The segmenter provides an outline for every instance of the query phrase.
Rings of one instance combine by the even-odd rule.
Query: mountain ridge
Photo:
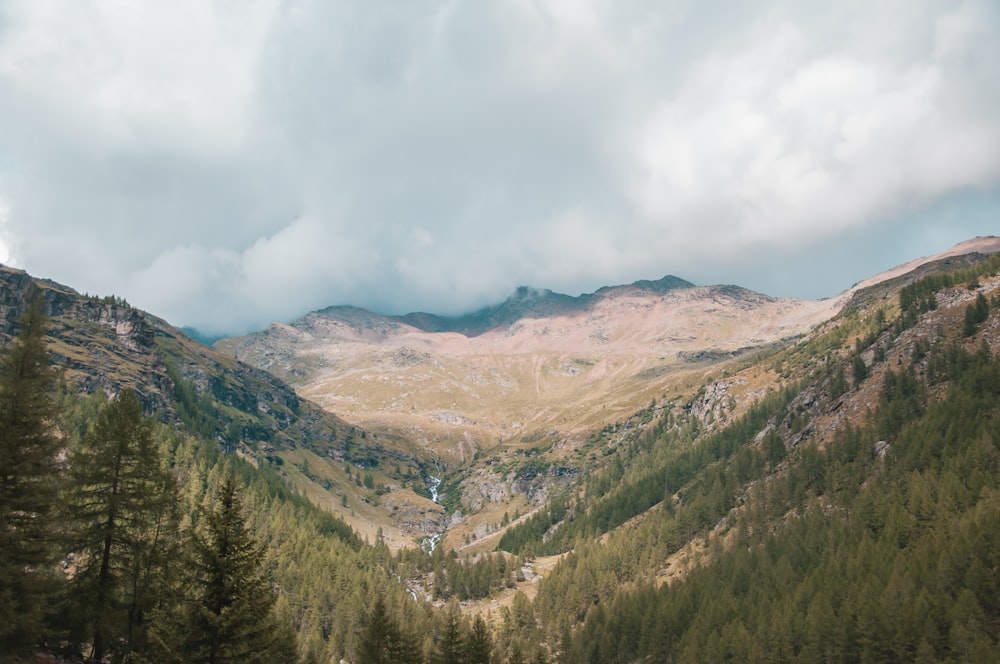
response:
[[[32,281],[45,288],[56,329],[54,355],[85,391],[115,392],[123,386],[137,386],[149,408],[179,418],[177,399],[184,385],[218,420],[208,434],[225,448],[258,458],[283,457],[302,469],[287,468],[316,500],[346,518],[359,512],[352,525],[373,532],[379,525],[398,547],[414,533],[438,533],[450,519],[428,499],[425,485],[431,463],[449,473],[481,455],[534,454],[536,449],[579,451],[594,431],[625,420],[651,402],[692,393],[714,367],[757,351],[768,352],[807,332],[879,279],[865,280],[838,297],[818,302],[776,298],[735,286],[696,286],[675,277],[608,287],[575,298],[525,286],[492,310],[494,321],[517,314],[521,318],[471,337],[456,331],[428,333],[403,321],[347,306],[330,307],[288,324],[276,324],[253,339],[265,339],[263,355],[245,359],[220,342],[221,355],[156,317],[115,298],[96,298],[11,268],[0,268],[0,336],[9,337],[21,303],[10,294]],[[450,510],[489,508],[496,496],[527,496],[531,505],[545,501],[549,487],[573,476],[568,466],[552,476],[528,473],[484,478],[481,483],[451,487]],[[347,510],[329,495],[371,471],[374,485],[390,492],[378,500],[361,489]],[[726,388],[738,405],[762,388],[753,382]],[[998,243],[997,238],[979,238],[959,248],[983,251]],[[291,444],[297,437],[311,441],[306,449]],[[337,353],[317,356],[317,343]]]
[[[992,350],[1000,341],[1000,257],[979,241],[972,251],[931,257],[857,284],[833,300],[806,303],[775,298],[734,286],[617,290],[587,310],[519,320],[471,338],[457,332],[431,333],[351,307],[334,307],[253,338],[298,385],[296,393],[266,372],[197,344],[166,323],[113,297],[95,298],[0,267],[0,338],[7,340],[30,286],[42,288],[52,321],[47,345],[72,385],[105,392],[133,385],[149,400],[166,399],[177,427],[192,427],[202,447],[238,456],[248,483],[257,469],[358,529],[361,539],[333,523],[362,557],[378,555],[386,582],[395,587],[395,616],[461,599],[461,611],[488,616],[510,661],[519,642],[563,661],[639,661],[668,652],[685,661],[722,660],[739,651],[758,659],[814,661],[822,643],[870,659],[911,659],[918,650],[940,661],[995,661],[998,494],[996,446],[1000,364]],[[334,420],[308,400],[310,381],[340,378],[345,400],[382,397],[386,426],[375,429],[355,418],[331,439],[314,439]],[[339,559],[288,582],[305,557],[281,548],[280,561],[289,604],[304,601]],[[359,614],[370,578],[349,590],[358,601],[326,604],[339,629]],[[300,612],[299,634],[315,657],[339,637],[315,632]],[[271,432],[230,426],[263,409],[271,412],[257,424]],[[549,299],[545,292],[524,290],[520,303]],[[898,637],[869,633],[872,625],[892,625]],[[929,638],[922,644],[915,620],[927,621]],[[280,547],[288,522],[268,535]],[[839,637],[822,631],[829,625],[847,626]],[[487,421],[492,412],[524,419]],[[643,638],[622,640],[620,625]],[[806,330],[794,338],[779,336],[797,327]],[[404,437],[411,455],[392,443]],[[313,428],[296,422],[311,413]]]
[[[218,349],[282,377],[304,396],[370,431],[406,435],[422,454],[438,459],[447,473],[470,466],[476,458],[504,459],[543,451],[559,468],[559,460],[585,449],[594,432],[623,423],[652,402],[692,398],[706,378],[736,359],[749,362],[754,353],[772,353],[820,327],[880,282],[892,278],[896,289],[922,264],[933,272],[935,261],[1000,250],[1000,238],[977,238],[939,255],[921,258],[860,282],[836,297],[813,301],[776,298],[736,286],[692,286],[667,278],[660,293],[640,281],[628,286],[605,287],[583,298],[556,298],[560,307],[570,301],[574,307],[535,318],[528,316],[470,337],[456,331],[428,332],[398,318],[382,316],[354,307],[329,307],[288,323],[276,323],[260,333],[218,341]],[[449,543],[457,547],[463,528],[482,535],[496,524],[503,512],[495,498],[525,496],[531,505],[540,505],[548,494],[544,487],[564,480],[557,476],[498,473],[479,468],[480,477],[446,485],[441,489],[450,510],[460,509],[464,523]],[[761,372],[751,379],[726,385],[724,390],[733,407],[724,412],[727,419],[740,413],[780,377],[781,370]],[[551,299],[543,290],[525,288],[507,299],[522,303]],[[482,519],[469,515],[483,509]]]
[[[637,377],[668,373],[689,365],[705,353],[728,357],[799,335],[833,314],[829,303],[775,298],[734,286],[696,286],[674,277],[600,289],[594,293],[574,297],[523,287],[503,303],[473,315],[478,325],[475,334],[467,334],[469,318],[457,318],[445,326],[439,320],[384,316],[351,306],[336,306],[316,311],[288,324],[276,323],[259,333],[217,341],[217,349],[281,376],[311,399],[374,425],[368,416],[409,411],[480,413],[509,398],[538,400],[540,409],[558,409],[560,401],[578,401],[590,383],[612,382],[601,389],[608,395]],[[454,396],[439,405],[414,403],[419,394],[436,393]],[[492,437],[508,437],[501,422],[493,418]],[[643,390],[649,397],[660,388],[646,386]],[[472,394],[464,385],[478,385]],[[375,383],[387,388],[372,392]],[[506,418],[517,423],[524,416]]]
[[[629,284],[602,287],[594,292],[573,296],[527,285],[519,286],[502,302],[456,316],[448,316],[420,311],[397,315],[383,314],[351,305],[332,305],[306,314],[303,318],[312,314],[341,314],[355,318],[367,318],[372,321],[383,321],[404,324],[425,332],[439,333],[456,332],[468,337],[479,336],[491,330],[509,325],[524,317],[541,318],[553,317],[575,311],[584,311],[599,299],[627,290],[663,294],[675,289],[694,288],[694,284],[673,275],[667,275],[657,280],[639,280]]]
[[[236,453],[257,463],[282,463],[282,456],[313,454],[337,464],[349,463],[358,468],[400,464],[418,477],[422,463],[409,452],[405,440],[385,435],[378,442],[361,428],[314,404],[269,372],[224,355],[200,343],[157,316],[128,305],[122,298],[89,296],[51,280],[36,278],[24,271],[0,265],[0,343],[8,343],[15,333],[31,287],[41,289],[50,322],[46,340],[54,364],[59,367],[68,389],[87,395],[102,391],[109,398],[126,388],[133,389],[143,404],[145,411],[207,440],[214,440],[226,453]],[[336,488],[347,479],[340,477],[327,480],[328,487]]]
[[[687,372],[697,373],[702,365],[788,342],[834,316],[860,294],[886,280],[898,278],[930,262],[1000,250],[1000,238],[980,236],[937,255],[919,258],[857,283],[839,295],[821,300],[778,298],[730,285],[698,286],[670,274],[656,281],[642,280],[572,296],[523,285],[502,303],[452,318],[422,312],[389,317],[345,304],[317,310],[289,323],[276,323],[258,333],[219,340],[214,347],[277,375],[322,406],[378,430],[415,430],[439,453],[467,456],[499,439],[533,438],[546,429],[577,430],[600,426],[635,409],[662,393]],[[521,414],[529,402],[536,407],[530,419]],[[564,418],[567,403],[581,405]],[[435,439],[450,441],[450,445],[438,446]],[[623,401],[620,394],[635,395]]]

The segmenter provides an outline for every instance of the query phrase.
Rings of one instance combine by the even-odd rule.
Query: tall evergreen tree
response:
[[[359,664],[419,664],[422,659],[417,646],[412,638],[398,626],[396,622],[389,614],[382,597],[377,597],[371,611],[368,615],[366,624],[359,648],[358,659]]]
[[[855,389],[867,378],[869,371],[867,366],[859,351],[856,351],[853,357],[852,363],[854,378]]]
[[[469,661],[466,640],[463,630],[460,609],[456,601],[452,600],[445,611],[443,627],[438,637],[431,664],[465,664]]]
[[[218,489],[214,508],[205,517],[205,529],[191,534],[191,558],[185,583],[192,595],[181,608],[171,610],[170,606],[158,613],[151,635],[156,661],[192,664],[277,664],[296,661],[294,635],[288,627],[280,624],[273,612],[275,598],[262,566],[264,548],[249,534],[242,516],[242,507],[236,478],[227,473]]]
[[[377,597],[367,618],[367,622],[360,646],[358,657],[361,664],[391,664],[393,652],[399,639],[398,628],[393,620],[389,616],[382,598]]]
[[[144,418],[141,402],[132,390],[125,390],[101,409],[96,422],[71,456],[68,510],[77,528],[72,548],[80,557],[80,566],[70,585],[71,604],[76,604],[72,614],[84,620],[76,639],[88,639],[92,644],[92,657],[99,662],[110,652],[118,659],[142,645],[142,619],[153,606],[166,565],[175,549],[177,524],[177,497],[172,477],[162,469],[150,419]]]
[[[487,624],[481,615],[477,615],[473,623],[472,630],[468,641],[467,652],[467,656],[469,664],[492,664],[492,639]]]
[[[0,657],[30,645],[39,639],[43,613],[52,584],[52,570],[57,552],[53,546],[54,518],[57,496],[59,465],[56,458],[60,443],[53,429],[57,413],[53,392],[56,372],[51,365],[44,341],[47,325],[44,300],[40,291],[32,289],[28,296],[26,313],[20,318],[18,335],[0,361]]]

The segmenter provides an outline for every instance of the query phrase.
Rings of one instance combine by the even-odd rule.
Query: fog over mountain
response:
[[[455,316],[500,301],[521,283],[574,295],[669,272],[698,284],[735,283],[773,296],[826,297],[879,270],[993,231],[1000,208],[1000,98],[1000,8],[991,0],[843,3],[821,8],[783,0],[758,3],[447,2],[436,0],[373,10],[368,3],[266,0],[118,5],[93,1],[9,0],[0,14],[0,261],[103,295],[115,293],[174,322],[214,334],[248,331],[330,305],[348,304],[393,314],[423,310]]]

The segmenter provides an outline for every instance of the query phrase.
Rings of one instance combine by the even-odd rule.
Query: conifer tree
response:
[[[151,637],[158,661],[191,664],[277,664],[296,661],[294,635],[289,626],[281,624],[273,613],[275,598],[262,567],[264,548],[249,534],[242,516],[242,505],[235,476],[228,472],[218,489],[214,508],[205,517],[205,529],[191,534],[189,563],[185,583],[191,594],[182,607],[172,610],[168,607],[157,614]]]
[[[56,457],[60,444],[53,428],[57,413],[53,392],[55,377],[44,342],[47,325],[44,300],[40,291],[32,290],[28,296],[28,306],[19,323],[18,336],[6,350],[0,365],[0,657],[30,645],[38,639],[47,598],[52,588],[52,569],[56,553],[53,546],[54,519],[57,496],[59,466]]]
[[[481,615],[477,615],[473,623],[472,630],[468,641],[467,654],[469,664],[491,664],[492,660],[492,641],[488,626]]]
[[[389,614],[382,597],[377,597],[368,618],[359,648],[358,657],[359,664],[418,664],[422,660],[416,645],[406,632],[401,629]]]
[[[868,377],[868,368],[864,360],[861,356],[860,352],[856,351],[853,357],[852,365],[853,369],[855,389]]]
[[[979,293],[974,304],[967,305],[965,312],[963,332],[965,336],[971,336],[975,334],[980,324],[988,319],[990,306],[988,301],[982,293]]]
[[[156,599],[168,560],[175,549],[177,524],[177,496],[172,477],[162,469],[150,419],[144,418],[141,402],[132,390],[125,390],[102,408],[95,423],[71,457],[68,511],[76,526],[73,549],[82,561],[69,587],[73,614],[85,620],[76,638],[92,641],[92,658],[100,662],[109,651],[119,659],[142,643],[140,625]]]
[[[457,602],[452,600],[445,611],[444,624],[436,644],[432,664],[466,664],[469,660],[467,656],[466,640],[462,628],[461,613]]]
[[[389,664],[392,660],[392,652],[399,637],[397,627],[388,615],[384,602],[381,597],[377,597],[371,611],[368,616],[367,624],[361,642],[359,652],[359,663],[364,664]]]

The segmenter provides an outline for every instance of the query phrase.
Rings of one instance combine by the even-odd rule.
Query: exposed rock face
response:
[[[382,499],[382,507],[390,514],[397,525],[411,535],[426,536],[434,535],[442,532],[447,525],[448,519],[442,506],[414,495],[410,495],[405,494],[389,494]]]
[[[18,321],[26,307],[26,298],[30,284],[35,283],[44,295],[50,319],[50,349],[54,363],[65,368],[68,378],[77,383],[88,393],[100,389],[112,395],[124,387],[133,387],[149,410],[167,408],[172,387],[166,376],[162,358],[157,357],[155,343],[157,326],[168,327],[165,323],[114,298],[99,299],[82,296],[71,289],[48,281],[34,280],[27,273],[0,267],[0,340],[6,342],[15,334]]]
[[[462,504],[469,513],[478,513],[486,503],[506,503],[511,497],[511,490],[510,483],[499,477],[484,470],[480,469],[473,476],[462,483]]]
[[[265,371],[233,360],[199,344],[159,318],[132,307],[118,298],[96,298],[81,295],[72,289],[46,280],[36,280],[24,272],[0,266],[0,342],[6,343],[16,332],[18,320],[25,309],[28,289],[34,283],[43,293],[50,319],[49,347],[54,363],[64,368],[66,379],[87,394],[101,389],[110,396],[127,387],[135,390],[149,412],[161,412],[165,418],[178,417],[178,381],[191,385],[205,404],[218,404],[240,412],[242,417],[216,407],[216,439],[230,450],[241,444],[281,445],[288,441],[311,440],[319,446],[339,445],[354,428],[299,397],[291,388]]]
[[[543,505],[555,490],[566,487],[577,478],[579,471],[568,466],[550,464],[542,470],[532,464],[508,473],[504,478],[486,468],[478,468],[461,483],[462,498],[461,503],[467,513],[474,514],[480,511],[489,503],[506,503],[515,495],[520,494],[525,496],[531,504]]]

